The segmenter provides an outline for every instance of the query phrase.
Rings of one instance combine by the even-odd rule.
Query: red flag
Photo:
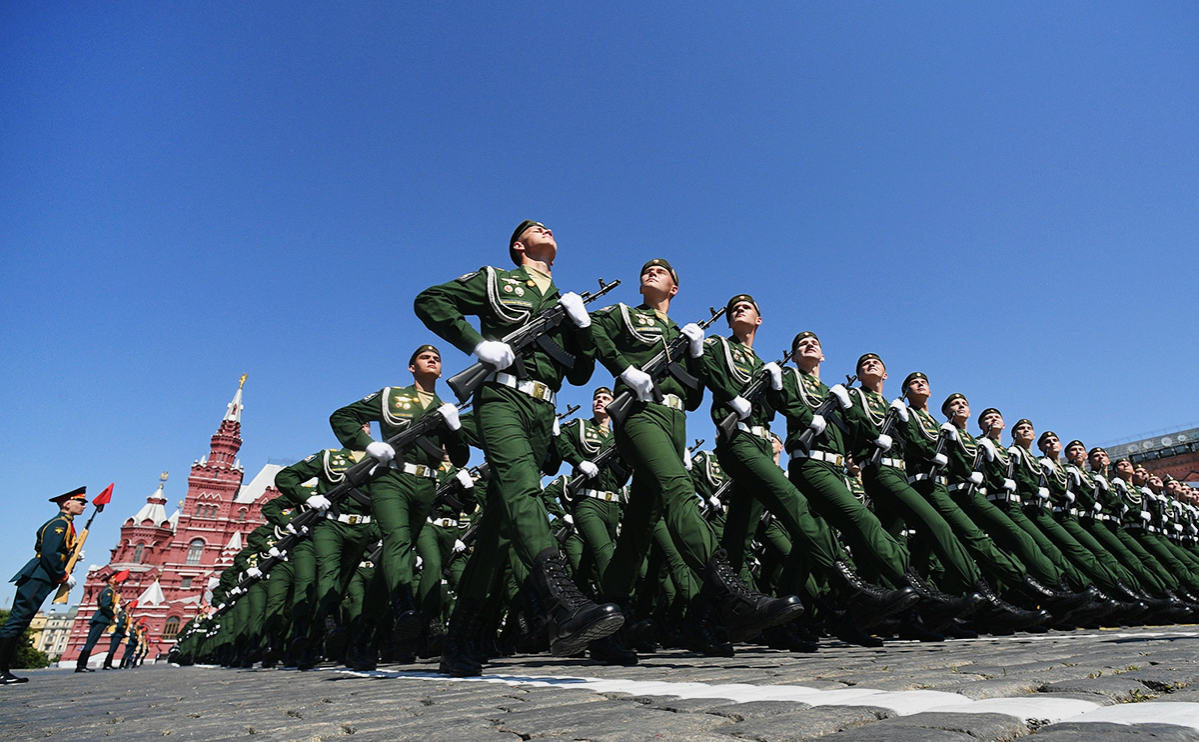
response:
[[[121,583],[128,579],[130,575],[130,571],[127,569],[125,569],[113,575],[114,582]]]
[[[138,601],[139,600],[135,599],[130,602],[130,603],[127,610],[131,610],[135,609],[138,605]]]
[[[104,489],[102,493],[95,498],[91,503],[95,506],[100,506],[107,505],[110,501],[114,486],[115,483],[110,483],[107,488]]]

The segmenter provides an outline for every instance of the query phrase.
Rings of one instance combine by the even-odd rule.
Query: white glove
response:
[[[957,442],[959,439],[957,427],[949,422],[945,422],[940,427],[940,431],[946,434],[951,441]]]
[[[555,415],[552,426],[552,436],[556,437],[560,436],[560,425],[558,417]]]
[[[85,555],[85,551],[81,549],[77,558],[77,561],[82,561],[86,558]]]
[[[1076,469],[1070,469],[1069,474],[1070,478],[1075,486],[1082,485],[1081,476]]]
[[[827,427],[827,422],[822,415],[814,415],[808,427],[818,436],[822,434]]]
[[[689,471],[692,469],[693,465],[691,452],[688,448],[684,447],[683,452],[683,463],[686,470]]]
[[[1004,490],[1010,493],[1014,493],[1017,488],[1016,482],[1012,479],[1008,478],[1004,478],[1002,486]]]
[[[1095,513],[1100,513],[1102,510],[1102,504],[1098,502],[1095,502],[1092,508]]]
[[[302,526],[298,531],[293,524],[289,522],[286,527],[286,530],[290,533],[298,536],[307,534],[310,529],[306,526]]]
[[[1077,499],[1075,494],[1073,492],[1067,491],[1065,495],[1066,499],[1069,503],[1074,503]]]
[[[884,452],[884,453],[889,451],[893,442],[891,437],[886,434],[880,434],[872,443]]]
[[[1194,524],[1189,524],[1187,527],[1188,532],[1192,534],[1192,535],[1199,534],[1199,528]]]
[[[994,461],[997,454],[997,450],[992,440],[988,437],[979,438],[978,440],[979,445],[983,447],[988,461]]]
[[[68,590],[72,589],[76,586],[77,582],[74,575],[69,574],[66,579],[66,583]]]
[[[782,389],[782,368],[775,362],[770,362],[764,365],[764,370],[768,372],[771,378],[770,383],[772,389],[778,391]]]
[[[310,508],[323,512],[328,510],[333,505],[325,496],[317,494],[310,497],[306,500],[306,505]]]
[[[456,431],[461,428],[461,424],[457,407],[453,403],[445,402],[437,410],[443,418],[447,427],[452,431]]]
[[[643,371],[633,366],[630,366],[622,372],[620,377],[633,391],[636,395],[639,401],[647,401],[652,398],[653,382],[652,377]]]
[[[515,353],[509,345],[501,341],[494,341],[484,340],[474,347],[473,353],[481,362],[497,369],[505,369],[515,361]]]
[[[890,407],[891,409],[895,410],[899,418],[904,422],[908,422],[909,418],[908,412],[908,408],[902,397],[896,399],[891,402]]]
[[[938,467],[944,468],[948,463],[948,459],[946,455],[941,453],[936,453],[932,458],[932,463]]]
[[[747,400],[739,395],[730,400],[729,405],[739,418],[743,420],[749,417],[752,412],[752,404]]]
[[[579,328],[587,328],[591,323],[591,321],[582,299],[579,295],[573,292],[569,292],[560,296],[559,302],[563,307],[566,313],[573,323]]]
[[[1094,478],[1097,485],[1101,490],[1107,491],[1110,489],[1110,485],[1106,478],[1100,475],[1096,475]]]
[[[277,547],[273,546],[267,551],[268,557],[277,558],[282,558],[282,553]]]
[[[468,471],[464,469],[460,469],[455,475],[455,477],[464,489],[470,489],[474,487],[474,482]]]
[[[465,551],[467,547],[465,543],[459,539],[456,539],[452,548],[453,553],[461,553]]]
[[[723,506],[721,502],[717,497],[713,495],[712,497],[708,498],[708,503],[713,509],[717,510],[721,510]]]
[[[249,567],[246,571],[246,576],[250,578],[259,579],[261,578],[263,573],[256,567]]]
[[[366,454],[376,459],[381,463],[386,464],[390,463],[395,457],[395,449],[390,444],[380,441],[372,441],[366,448]]]
[[[974,471],[970,474],[968,478],[968,482],[974,485],[978,486],[982,484],[983,480],[983,476],[981,472]]]
[[[592,462],[587,460],[579,462],[575,467],[577,473],[585,475],[588,479],[595,478],[599,473],[599,467]]]
[[[1142,510],[1140,513],[1140,518],[1144,521],[1148,522],[1152,520],[1152,515],[1147,511]]]
[[[416,568],[421,568],[423,564],[423,558],[418,555],[416,558],[415,563]]]
[[[573,516],[569,514],[564,514],[562,517],[563,521],[570,525],[574,524]]]
[[[1048,501],[1050,497],[1050,492],[1048,488],[1044,487],[1038,487],[1037,497],[1043,500]]]
[[[692,358],[698,358],[703,355],[704,330],[694,323],[690,323],[681,327],[681,333],[688,338],[690,344],[689,353]]]
[[[1182,524],[1178,523],[1174,523],[1173,526],[1174,530],[1179,533],[1183,532],[1183,528]]]
[[[847,388],[842,384],[837,384],[829,389],[831,395],[837,398],[839,404],[842,409],[845,410],[849,409],[852,405]]]

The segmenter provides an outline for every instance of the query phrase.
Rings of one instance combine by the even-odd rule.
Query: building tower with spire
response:
[[[244,543],[245,534],[262,524],[261,505],[279,493],[273,487],[274,474],[282,467],[269,463],[247,484],[243,484],[244,470],[237,456],[242,444],[241,423],[243,387],[247,376],[242,375],[236,392],[210,441],[209,454],[192,463],[186,493],[176,512],[167,517],[164,487],[169,477],[164,471],[156,488],[139,511],[122,525],[120,538],[107,566],[90,568],[71,637],[60,663],[73,663],[88,633],[88,621],[96,610],[98,597],[109,575],[128,569],[131,574],[120,590],[123,603],[138,599],[134,619],[144,619],[150,630],[151,658],[168,649],[180,628],[206,606],[210,581],[229,565]]]

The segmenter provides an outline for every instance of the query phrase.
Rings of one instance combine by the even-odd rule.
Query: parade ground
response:
[[[809,739],[961,742],[1012,739],[1029,735],[1054,742],[1144,739],[1199,740],[1199,626],[1180,626],[1025,634],[928,644],[894,641],[877,650],[824,641],[818,653],[805,655],[742,646],[734,658],[708,658],[673,650],[645,656],[636,667],[614,667],[545,655],[502,658],[488,665],[483,677],[456,679],[437,674],[435,660],[406,666],[382,665],[378,672],[356,673],[328,664],[307,672],[157,664],[131,670],[78,674],[66,669],[25,671],[30,683],[5,687],[0,740],[225,740],[252,737],[261,742],[292,740],[423,740],[427,742],[517,742],[521,740],[584,740],[606,742],[657,740],[784,742]]]

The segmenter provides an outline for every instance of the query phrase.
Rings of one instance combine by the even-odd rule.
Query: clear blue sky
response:
[[[115,480],[114,503],[97,520],[87,562],[105,563],[121,521],[135,513],[166,469],[171,510],[245,372],[242,461],[250,477],[271,458],[297,459],[334,443],[328,413],[385,385],[409,383],[405,363],[414,346],[433,339],[410,311],[417,291],[487,264],[505,265],[508,233],[524,217],[546,221],[562,245],[554,277],[562,289],[587,290],[598,277],[625,279],[613,298],[635,303],[635,272],[648,257],[670,258],[682,275],[673,317],[689,322],[737,292],[753,292],[766,316],[758,352],[775,358],[797,330],[814,329],[825,341],[825,379],[841,378],[863,351],[879,352],[891,370],[890,394],[910,370],[928,372],[937,401],[952,392],[1092,444],[1196,421],[1195,248],[1199,218],[1199,8],[1189,3],[1064,3],[608,4],[592,8],[560,3],[8,3],[0,17],[0,329],[5,350],[0,368],[1,579],[30,558],[34,529],[54,511],[45,498],[85,483],[95,492]],[[447,371],[462,369],[467,358],[444,347]],[[713,438],[705,416],[698,415],[691,436]]]

